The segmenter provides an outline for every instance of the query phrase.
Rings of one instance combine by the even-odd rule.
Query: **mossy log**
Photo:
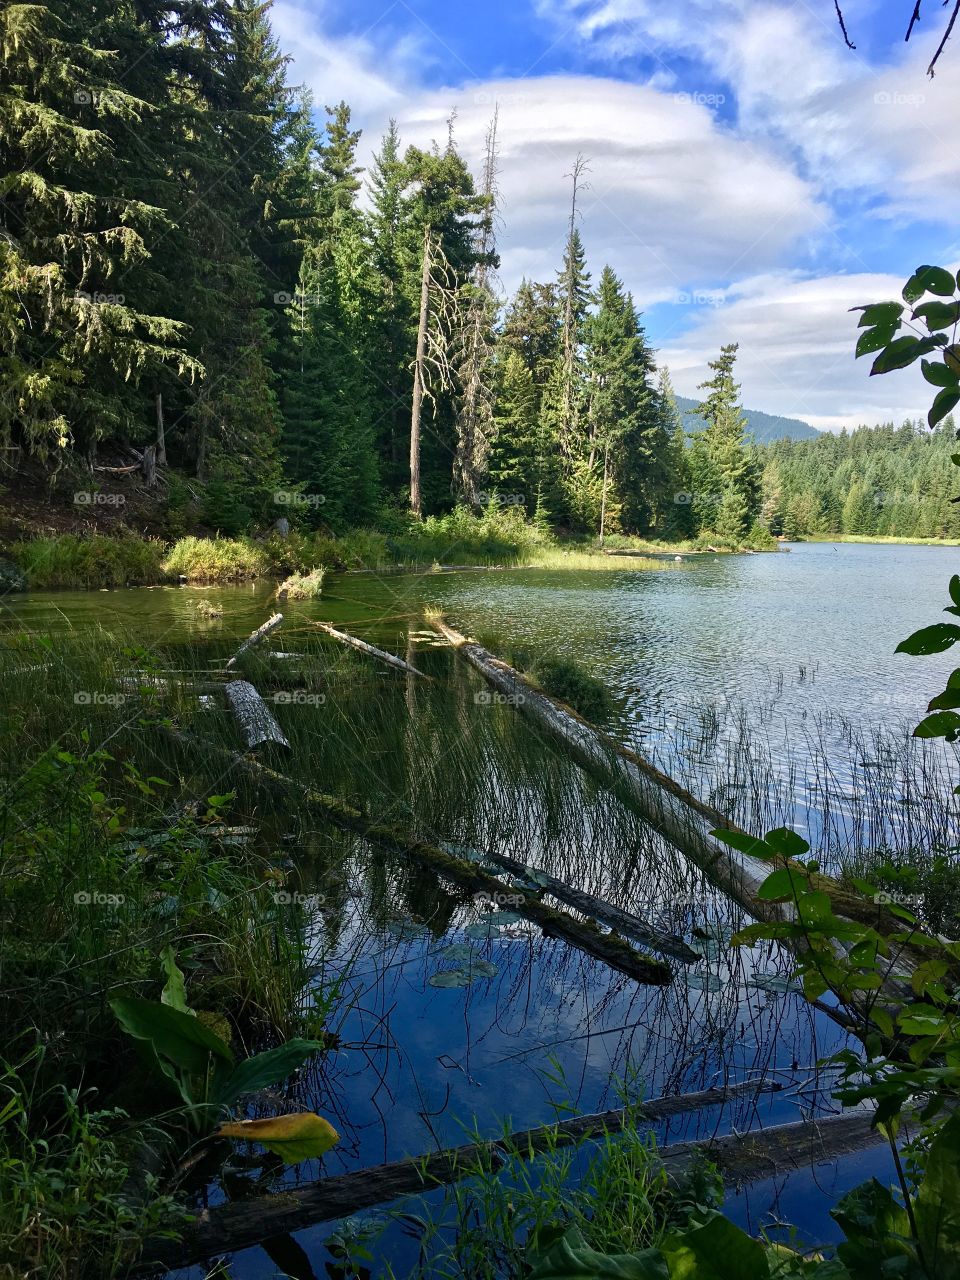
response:
[[[136,1271],[141,1274],[160,1267],[181,1268],[221,1253],[241,1249],[273,1236],[289,1233],[323,1222],[346,1217],[370,1207],[457,1181],[499,1164],[509,1151],[528,1159],[554,1148],[621,1131],[627,1124],[655,1121],[779,1089],[777,1084],[761,1079],[684,1095],[667,1096],[635,1107],[582,1116],[513,1133],[506,1138],[457,1147],[367,1168],[352,1173],[323,1178],[292,1190],[205,1209],[180,1240],[149,1240]],[[691,1149],[705,1144],[687,1144],[664,1150],[664,1156],[674,1150],[681,1154],[671,1162],[675,1170],[691,1159]],[[808,1130],[814,1126],[784,1126]]]
[[[296,795],[304,806],[327,818],[336,825],[435,872],[440,876],[474,893],[483,892],[492,898],[503,893],[503,883],[471,862],[457,857],[430,843],[418,840],[391,826],[372,820],[361,811],[335,797],[317,791],[247,756],[236,755],[216,745],[194,738],[175,729],[163,728],[163,732],[180,746],[226,761],[269,789]],[[558,938],[641,983],[667,986],[672,980],[671,970],[664,962],[643,954],[620,937],[603,933],[595,923],[576,919],[568,913],[548,906],[534,894],[517,889],[513,892],[515,912],[541,927],[545,935]]]

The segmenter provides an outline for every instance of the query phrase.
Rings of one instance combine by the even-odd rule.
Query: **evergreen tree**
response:
[[[696,438],[699,484],[712,486],[695,495],[695,502],[708,517],[702,522],[722,538],[736,542],[744,539],[759,511],[759,485],[758,462],[747,447],[745,437],[746,422],[739,403],[739,386],[734,380],[733,372],[738,344],[723,346],[718,360],[707,362],[714,375],[699,386],[708,393],[696,411],[708,425]]]

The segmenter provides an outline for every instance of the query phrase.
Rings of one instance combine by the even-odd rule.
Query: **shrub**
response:
[[[608,688],[601,680],[587,672],[573,660],[557,656],[548,656],[537,659],[534,664],[532,673],[544,690],[567,704],[588,720],[598,721],[608,718],[614,707],[614,700]]]
[[[177,541],[163,562],[163,571],[172,576],[182,576],[193,582],[216,582],[258,577],[268,572],[270,567],[269,557],[263,548],[247,539],[201,538],[190,536]]]

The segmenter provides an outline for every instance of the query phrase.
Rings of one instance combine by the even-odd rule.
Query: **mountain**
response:
[[[755,410],[745,409],[744,414],[747,420],[747,429],[758,443],[766,443],[775,439],[788,438],[799,440],[817,438],[821,433],[802,420],[774,415]],[[703,429],[703,421],[696,415],[697,401],[678,395],[675,400],[683,416],[686,430],[690,432]]]

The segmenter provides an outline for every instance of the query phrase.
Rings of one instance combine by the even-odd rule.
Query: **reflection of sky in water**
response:
[[[444,679],[411,699],[390,675],[378,675],[385,713],[462,717],[479,785],[452,787],[435,762],[404,762],[395,737],[362,718],[371,685],[358,686],[355,700],[315,712],[278,708],[286,732],[311,738],[311,765],[345,772],[373,806],[403,797],[391,819],[437,837],[492,846],[691,938],[694,927],[739,923],[683,861],[547,746],[533,757],[515,749],[529,729],[509,707],[477,719],[472,694],[482,684],[450,655],[408,635],[422,603],[440,603],[461,629],[574,655],[609,682],[621,699],[616,732],[687,779],[697,793],[734,808],[746,825],[763,825],[764,813],[750,814],[750,795],[771,775],[780,779],[779,814],[835,846],[870,833],[850,826],[856,793],[896,818],[900,841],[929,842],[924,804],[903,805],[903,778],[881,754],[865,768],[853,768],[848,726],[864,731],[914,721],[952,664],[950,653],[923,660],[892,655],[900,638],[939,617],[956,553],[943,549],[809,544],[780,556],[710,558],[657,572],[470,574],[413,578],[333,577],[323,601],[289,609],[281,647],[290,648],[309,617],[323,617],[417,659]],[[484,1136],[552,1120],[556,1102],[582,1113],[619,1105],[612,1080],[634,1073],[647,1097],[778,1073],[784,1092],[673,1119],[659,1134],[677,1139],[785,1121],[831,1107],[828,1083],[811,1069],[844,1041],[836,1024],[798,999],[748,986],[754,974],[785,973],[786,963],[768,948],[734,951],[721,942],[690,973],[711,975],[702,991],[680,977],[668,988],[643,987],[559,942],[534,937],[474,943],[499,972],[464,989],[436,989],[427,978],[445,965],[433,953],[460,938],[479,908],[420,880],[406,881],[381,854],[359,848],[341,870],[352,893],[334,925],[316,929],[331,967],[354,955],[341,1012],[341,1048],[304,1071],[289,1102],[331,1116],[344,1138],[323,1166],[333,1174],[463,1141],[474,1122]],[[263,619],[270,588],[37,595],[11,602],[6,616],[37,627],[127,625],[165,642],[208,640],[211,665]],[[771,1208],[803,1226],[810,1239],[836,1239],[826,1199],[887,1165],[883,1152],[875,1152],[751,1188],[731,1202],[735,1217],[754,1227]],[[383,929],[385,908],[438,917],[443,939],[399,941]],[[233,1275],[261,1280],[276,1270],[256,1248],[234,1261]],[[752,774],[738,750],[734,728],[741,714],[750,728],[763,769]],[[213,598],[225,606],[224,626],[210,629],[195,617],[198,598]],[[298,1235],[322,1273],[324,1226]],[[706,704],[720,708],[712,746],[695,729]],[[412,1247],[393,1229],[388,1253],[401,1267],[413,1262]],[[324,873],[328,858],[315,848],[302,852],[304,888],[312,888],[313,859]],[[732,741],[728,793],[713,790]],[[286,1175],[291,1182],[317,1176],[309,1162]],[[934,772],[920,783],[936,797],[946,794]],[[829,780],[816,753],[821,740],[828,749]],[[678,895],[697,898],[694,908],[676,906]],[[937,743],[928,758],[948,763]]]

